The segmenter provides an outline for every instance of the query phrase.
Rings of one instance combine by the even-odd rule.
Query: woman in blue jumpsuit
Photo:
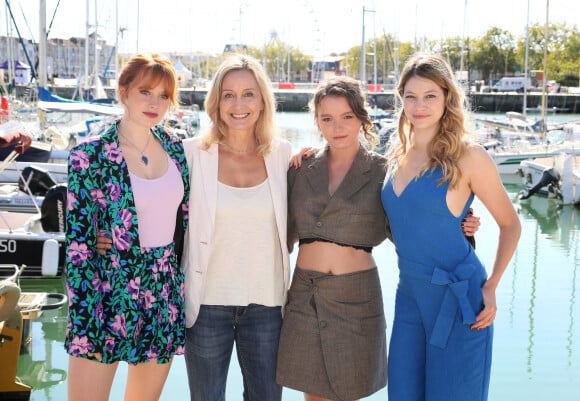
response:
[[[519,220],[502,184],[493,161],[482,147],[467,141],[464,125],[464,94],[454,80],[452,70],[439,55],[417,55],[409,60],[403,70],[397,90],[403,105],[399,118],[398,137],[392,140],[388,150],[388,169],[381,198],[389,219],[400,272],[395,304],[395,314],[389,350],[389,401],[479,401],[487,399],[491,362],[493,326],[496,310],[495,290],[515,250],[520,234]],[[489,275],[461,231],[460,222],[466,215],[474,196],[478,197],[499,225],[499,237],[496,257]]]

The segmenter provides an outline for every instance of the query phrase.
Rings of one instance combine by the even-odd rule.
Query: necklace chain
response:
[[[134,148],[139,152],[140,152],[140,159],[142,163],[146,166],[148,165],[149,161],[148,157],[144,154],[149,144],[152,135],[150,131],[145,144],[145,145],[141,151],[139,151],[139,149],[124,133],[120,133],[127,142],[130,145]]]
[[[221,145],[222,145],[231,151],[240,155],[246,154],[251,152],[252,151],[248,149],[244,150],[239,150],[232,147],[226,143],[224,142],[217,142]]]

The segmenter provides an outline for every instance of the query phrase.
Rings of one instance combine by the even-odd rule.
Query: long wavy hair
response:
[[[457,185],[461,177],[461,172],[458,166],[458,161],[466,152],[468,145],[468,131],[465,125],[467,104],[464,91],[456,82],[452,69],[442,57],[437,54],[418,54],[411,57],[406,63],[401,74],[397,89],[397,94],[402,104],[405,86],[410,79],[415,76],[427,79],[435,83],[443,90],[445,98],[445,109],[439,124],[438,131],[428,147],[429,163],[419,172],[422,174],[440,165],[444,174],[439,183],[449,181],[450,190]],[[406,115],[403,107],[401,107],[398,116],[398,135],[392,137],[386,154],[389,168],[388,174],[392,173],[395,165],[401,161],[409,149],[409,141],[414,133],[414,126]]]
[[[223,82],[227,74],[232,71],[246,70],[253,74],[256,81],[263,100],[263,109],[256,123],[254,134],[257,146],[257,151],[262,157],[271,152],[274,138],[279,135],[275,122],[276,103],[271,83],[264,69],[258,60],[248,55],[236,54],[225,59],[218,68],[204,102],[204,108],[211,121],[211,125],[208,131],[203,134],[202,139],[203,146],[207,149],[214,143],[218,143],[223,140],[227,132],[227,127],[220,116],[220,101]]]
[[[140,85],[143,89],[150,89],[154,88],[161,82],[163,82],[165,91],[172,107],[176,106],[178,102],[177,74],[170,59],[155,53],[149,54],[137,54],[132,56],[123,68],[119,76],[117,89],[119,100],[123,105],[126,100],[127,94],[130,89],[136,85]]]
[[[352,78],[345,76],[337,76],[328,79],[320,84],[309,104],[310,109],[317,117],[321,101],[328,96],[335,96],[344,97],[355,115],[361,121],[362,133],[364,138],[373,148],[378,142],[378,135],[372,131],[373,125],[368,112],[366,98],[360,82]]]

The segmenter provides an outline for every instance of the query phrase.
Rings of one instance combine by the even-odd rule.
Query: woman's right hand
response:
[[[292,156],[289,163],[290,167],[294,167],[297,168],[301,166],[302,159],[308,158],[313,155],[318,151],[318,148],[310,147],[303,147],[299,152],[293,155]]]
[[[97,253],[101,255],[105,255],[108,250],[112,249],[112,239],[106,236],[106,233],[102,232],[101,231],[97,237]]]

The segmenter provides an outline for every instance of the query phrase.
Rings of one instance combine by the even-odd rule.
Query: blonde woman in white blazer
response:
[[[208,266],[216,212],[218,162],[219,144],[214,144],[207,150],[203,150],[203,144],[200,137],[183,140],[188,164],[190,168],[190,183],[192,191],[195,195],[189,204],[189,219],[195,222],[192,228],[188,230],[185,236],[185,244],[182,262],[186,278],[186,327],[191,327],[196,321],[202,301],[205,282],[205,276]],[[288,288],[290,278],[289,255],[286,243],[287,221],[287,174],[288,166],[291,155],[291,146],[287,141],[278,139],[274,141],[272,152],[264,158],[269,182],[272,195],[276,221],[283,259],[283,266],[284,288]]]
[[[192,401],[224,401],[227,376],[234,344],[244,381],[243,400],[281,400],[282,388],[274,381],[283,306],[290,278],[288,250],[286,244],[287,214],[287,172],[292,149],[288,142],[278,138],[274,123],[275,101],[270,83],[259,61],[244,55],[234,55],[223,62],[216,73],[204,105],[213,126],[201,137],[183,141],[191,176],[191,200],[189,204],[190,229],[186,232],[182,262],[185,273],[186,326],[186,364]]]

